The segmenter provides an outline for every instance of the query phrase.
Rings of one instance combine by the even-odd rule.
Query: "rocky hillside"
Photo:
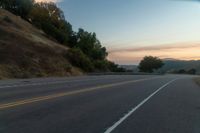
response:
[[[72,66],[69,62],[65,57],[68,50],[68,48],[57,43],[56,41],[49,39],[45,33],[31,25],[31,24],[23,20],[19,17],[14,15],[7,11],[0,9],[0,79],[9,78],[26,78],[39,77],[56,76],[79,75],[81,74],[81,70]]]

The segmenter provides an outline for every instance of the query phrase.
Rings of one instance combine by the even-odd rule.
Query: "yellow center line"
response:
[[[0,110],[9,108],[18,106],[31,103],[43,101],[57,98],[66,96],[78,94],[92,91],[99,90],[99,89],[113,87],[122,85],[132,83],[144,81],[154,79],[161,78],[159,77],[153,77],[155,78],[150,78],[135,80],[127,81],[116,83],[109,84],[97,86],[79,90],[69,92],[65,92],[54,94],[49,95],[45,96],[37,97],[24,100],[21,100],[17,101],[4,104],[0,104]]]

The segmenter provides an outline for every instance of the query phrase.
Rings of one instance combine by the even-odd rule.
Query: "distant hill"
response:
[[[198,74],[199,72],[200,74],[200,60],[192,60],[188,61],[182,60],[169,59],[165,59],[164,62],[165,65],[158,71],[163,72],[170,72],[168,73],[175,71],[177,71],[183,69],[187,71],[188,70],[192,69],[196,69]]]
[[[178,60],[170,58],[166,59],[163,60],[165,61],[163,61],[165,65],[160,69],[157,71],[155,72],[170,73],[171,73],[175,71],[179,71],[179,70],[183,69],[187,71],[191,69],[195,69],[199,75],[200,73],[200,60],[192,60],[188,61],[182,60]],[[129,71],[138,72],[139,70],[138,71],[138,66],[136,65],[121,65],[119,66]]]
[[[81,73],[80,69],[73,67],[65,57],[68,50],[68,48],[59,44],[55,41],[48,39],[46,34],[42,31],[36,28],[29,23],[7,11],[0,9],[0,78],[20,78],[48,76],[57,76],[76,75],[80,75]]]

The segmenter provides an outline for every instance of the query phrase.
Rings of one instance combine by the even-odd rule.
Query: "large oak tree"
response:
[[[149,56],[145,56],[141,61],[139,65],[139,70],[142,72],[146,72],[151,73],[155,70],[159,69],[160,68],[164,65],[163,61],[157,57]]]

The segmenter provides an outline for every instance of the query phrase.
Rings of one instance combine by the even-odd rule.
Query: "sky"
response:
[[[196,60],[200,59],[200,2],[189,0],[50,0],[58,3],[58,6],[64,11],[67,22],[68,20],[72,25],[74,30],[77,31],[79,27],[91,32],[95,32],[102,45],[106,47],[109,53],[108,59],[120,64],[138,64],[143,57],[147,55],[157,56],[163,59],[168,58],[187,60]]]

